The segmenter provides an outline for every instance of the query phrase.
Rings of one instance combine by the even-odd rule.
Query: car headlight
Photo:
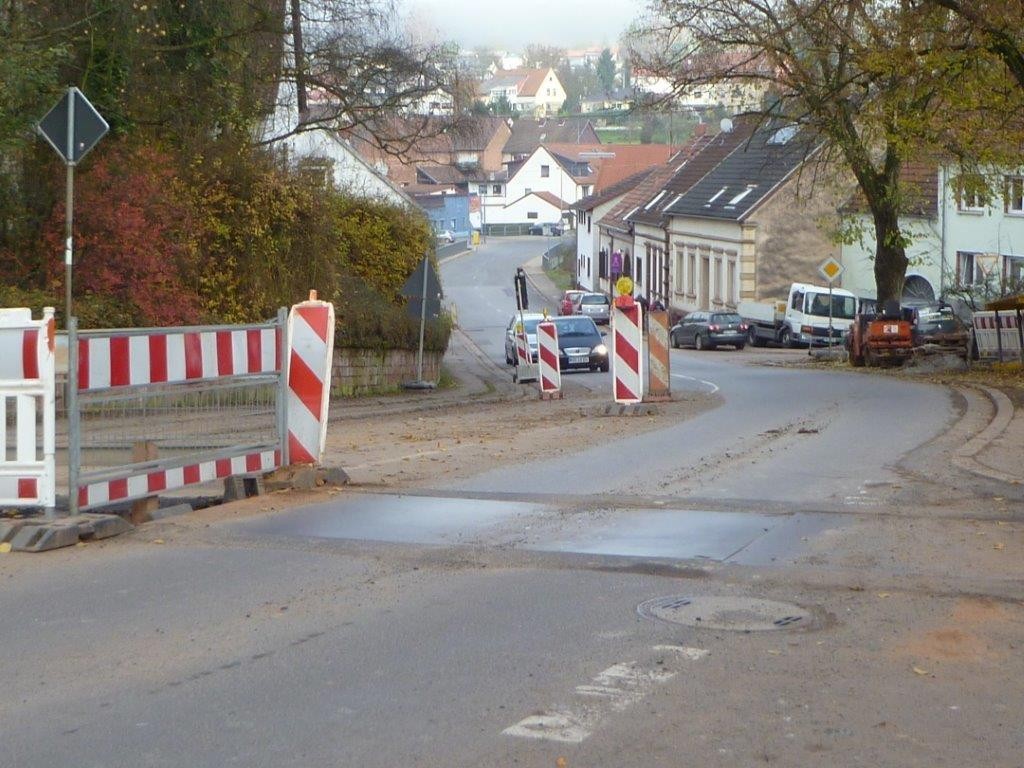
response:
[[[592,352],[600,356],[607,356],[608,352],[607,346],[603,344],[599,344],[592,349]]]

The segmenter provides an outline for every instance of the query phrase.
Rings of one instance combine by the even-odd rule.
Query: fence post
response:
[[[43,312],[45,342],[49,347],[50,353],[47,358],[45,369],[40,372],[47,382],[42,400],[43,456],[45,471],[49,479],[47,486],[46,497],[43,501],[46,517],[53,520],[56,516],[55,497],[56,492],[55,427],[56,416],[55,365],[55,349],[56,337],[54,321],[54,307],[44,307]]]
[[[69,472],[68,489],[68,508],[72,516],[78,514],[78,482],[80,471],[80,421],[78,392],[79,378],[78,365],[79,361],[78,338],[78,322],[76,317],[69,317],[67,321],[68,339],[68,369],[66,402],[68,414],[68,468]]]
[[[277,314],[278,334],[277,338],[280,366],[276,404],[277,430],[280,442],[279,450],[281,457],[280,466],[284,467],[289,465],[289,445],[287,423],[288,382],[288,371],[287,326],[288,308],[280,307]]]
[[[1024,366],[1024,317],[1022,317],[1022,311],[1018,308],[1016,311],[1017,324],[1019,348],[1019,355],[1020,361]]]
[[[1000,364],[1004,361],[1002,337],[1002,329],[1000,320],[999,311],[995,309],[994,314],[994,319],[997,345],[999,360]]]

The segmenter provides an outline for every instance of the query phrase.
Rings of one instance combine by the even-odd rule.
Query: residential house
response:
[[[573,70],[596,66],[602,55],[604,48],[600,47],[590,47],[582,49],[573,49],[567,50],[565,56],[569,67]],[[615,46],[609,49],[614,62],[618,62],[618,50]]]
[[[815,166],[818,145],[814,135],[793,125],[769,124],[752,129],[746,120],[728,130],[750,134],[677,199],[671,200],[662,211],[667,220],[668,251],[671,255],[671,308],[682,313],[698,310],[735,308],[741,299],[776,299],[787,294],[791,282],[820,282],[817,267],[828,257],[840,258],[841,253],[823,223],[834,221],[837,205],[848,193],[849,184],[832,175],[831,168]]]
[[[277,107],[260,128],[259,135],[261,140],[270,144],[293,166],[308,174],[313,174],[352,195],[371,198],[397,205],[415,207],[415,202],[379,168],[362,156],[334,126],[327,122],[321,127],[315,122],[317,111],[324,107],[314,103],[304,115],[299,114],[294,83],[280,82],[278,88]]]
[[[932,161],[908,163],[901,175],[906,203],[901,213],[901,226],[908,237],[907,255],[909,262],[903,295],[905,301],[924,301],[989,290],[999,290],[1002,285],[1016,288],[1024,284],[1024,172],[1018,169],[1003,171],[992,169],[987,173],[989,187],[998,191],[991,199],[954,165]],[[860,240],[842,247],[842,259],[845,270],[841,278],[841,285],[862,297],[875,298],[874,267],[875,240],[872,221],[858,195],[842,212],[861,233]]]
[[[632,190],[658,169],[652,167],[636,173],[578,201],[572,207],[577,218],[576,237],[577,246],[576,273],[576,284],[581,288],[592,291],[601,289],[597,281],[599,251],[600,247],[600,231],[599,222]]]
[[[901,174],[904,204],[900,213],[901,228],[909,239],[906,252],[909,262],[905,284],[905,294],[924,300],[933,300],[942,293],[943,279],[942,250],[942,211],[940,205],[940,186],[938,162],[912,162],[906,164]],[[841,261],[845,269],[838,284],[862,298],[873,299],[877,296],[874,272],[875,248],[874,224],[862,195],[856,192],[840,210],[846,228],[856,239],[841,246]]]
[[[543,144],[560,144],[596,145],[602,143],[589,119],[576,117],[562,117],[540,118],[521,116],[516,118],[510,127],[510,135],[503,148],[503,162],[512,162],[524,160]]]
[[[416,202],[425,212],[436,234],[449,233],[456,239],[463,239],[468,237],[471,231],[470,216],[470,196],[463,192],[450,189],[441,192],[417,193],[412,196]]]
[[[482,102],[490,106],[506,101],[513,112],[544,116],[558,112],[566,98],[566,92],[554,70],[550,68],[541,69],[517,69],[495,72],[493,76],[481,83],[478,94]]]
[[[359,134],[353,136],[353,141],[361,153],[372,163],[383,169],[389,179],[402,187],[421,183],[460,184],[464,187],[474,183],[503,175],[502,150],[512,132],[504,118],[483,116],[463,116],[451,127],[441,121],[424,124],[410,123],[409,133],[420,132],[423,136],[413,141],[401,158],[382,151],[367,137]]]
[[[542,215],[551,211],[528,207],[526,220],[521,218],[523,206],[537,203],[541,198],[526,198],[540,192],[547,193],[546,202],[560,207],[560,215],[550,223],[562,222],[573,227],[573,204],[588,195],[612,185],[630,175],[664,162],[671,154],[672,149],[666,145],[555,145],[539,146],[526,160],[507,164],[509,178],[499,194],[497,184],[481,185],[486,223],[495,225],[544,221]]]

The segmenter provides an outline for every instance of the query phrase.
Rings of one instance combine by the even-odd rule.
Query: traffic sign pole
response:
[[[72,315],[72,280],[73,258],[73,212],[74,166],[74,133],[75,100],[69,87],[68,98],[67,135],[66,170],[66,217],[65,240],[65,327],[67,327]]]
[[[37,130],[63,159],[66,165],[66,220],[64,249],[65,273],[65,327],[69,325],[72,309],[73,227],[73,207],[74,167],[109,130],[109,126],[84,95],[72,85],[66,93],[36,126]]]

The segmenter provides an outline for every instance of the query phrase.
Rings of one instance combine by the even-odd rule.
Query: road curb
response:
[[[977,455],[1005,432],[1012,422],[1015,411],[1013,404],[1009,397],[1000,390],[983,385],[960,385],[982,392],[992,403],[996,412],[989,424],[954,452],[953,462],[960,468],[985,478],[1012,484],[1020,484],[1022,479],[986,466],[977,460]]]

